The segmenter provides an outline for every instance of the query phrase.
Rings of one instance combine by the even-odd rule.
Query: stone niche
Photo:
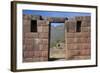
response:
[[[50,49],[49,51],[50,45],[50,24],[51,22],[60,23],[64,23],[65,27],[64,31],[65,33],[65,41],[64,46],[65,44],[64,48],[65,52],[64,50],[64,59],[67,60],[84,59],[90,59],[91,55],[90,50],[91,52],[91,25],[90,21],[91,17],[89,16],[77,16],[71,19],[59,17],[48,17],[33,15],[25,15],[24,13],[23,18],[23,62],[36,62],[45,61],[49,61],[49,57]]]

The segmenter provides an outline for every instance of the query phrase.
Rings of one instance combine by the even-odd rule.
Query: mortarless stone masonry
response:
[[[23,62],[28,62],[43,61],[47,61],[49,60],[48,56],[49,50],[49,30],[50,32],[49,28],[50,26],[48,25],[52,22],[59,22],[57,23],[63,22],[65,25],[65,48],[64,46],[65,52],[64,52],[65,54],[65,59],[67,60],[84,59],[90,59],[91,55],[91,30],[90,26],[91,28],[91,23],[89,22],[91,22],[90,18],[91,20],[90,16],[77,16],[72,19],[64,18],[60,17],[62,18],[54,17],[45,17],[34,15],[23,15]],[[32,20],[37,22],[34,24],[38,25],[33,27],[37,28],[35,32],[31,32],[32,27],[31,29]],[[80,24],[80,26],[77,26],[79,20]]]

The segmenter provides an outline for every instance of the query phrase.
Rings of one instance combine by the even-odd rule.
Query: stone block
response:
[[[33,49],[32,47],[33,51],[39,51],[40,50],[39,45],[40,44],[35,44],[37,45],[33,44]]]
[[[75,17],[76,21],[82,21],[83,19],[83,17],[81,16],[77,16]]]
[[[43,51],[48,51],[48,45],[46,45],[40,44],[39,47],[40,50]]]
[[[24,19],[23,22],[23,28],[24,26],[25,25],[30,25],[31,24],[31,20]]]
[[[26,25],[23,27],[23,33],[29,33],[30,31],[30,27]]]
[[[24,57],[23,62],[33,62],[33,58],[25,58]]]
[[[26,49],[39,50],[40,40],[34,39],[36,40],[30,41],[26,41],[25,44],[24,44]]]
[[[45,20],[37,20],[37,25],[40,26],[48,26],[49,22]]]
[[[75,37],[77,38],[81,38],[79,37],[84,38],[89,38],[90,36],[90,32],[78,32],[80,33],[75,33]]]
[[[91,39],[89,38],[77,38],[77,43],[90,43],[91,41]]]
[[[91,50],[89,49],[81,49],[80,51],[80,55],[90,56],[91,54]]]
[[[41,39],[37,38],[36,38],[33,40],[35,46],[36,45],[40,45],[42,41]]]
[[[66,45],[68,50],[78,50],[79,48],[78,49],[77,44],[73,44],[75,43],[71,44],[68,44]]]
[[[40,61],[48,61],[48,58],[42,57],[40,57]]]
[[[49,27],[47,26],[38,26],[37,29],[38,27],[38,32],[44,32],[42,33],[47,32],[49,31]]]
[[[50,22],[53,22],[62,23],[60,22],[64,23],[66,19],[67,20],[69,19],[66,17],[46,17],[44,16],[41,18]]]
[[[66,33],[66,37],[67,35],[66,39],[69,38],[74,38],[75,37],[75,33]]]
[[[31,18],[33,20],[40,20],[40,16],[38,15],[32,15]]]
[[[68,29],[67,32],[76,32],[76,29]]]
[[[43,32],[47,32],[48,34],[49,30],[49,26],[44,26],[43,28]]]
[[[82,21],[81,27],[90,27],[91,25],[90,21]]]
[[[48,58],[48,51],[41,51],[41,57]]]
[[[24,27],[22,28],[30,28],[30,24],[26,24],[22,26]]]
[[[41,26],[36,27],[38,28],[38,32],[40,33],[43,32],[43,27]]]
[[[48,33],[39,33],[39,38],[48,39],[49,35]]]
[[[82,19],[84,21],[91,21],[91,16],[83,16]]]
[[[32,58],[33,56],[33,51],[24,51],[23,53],[23,57],[26,58]]]
[[[82,44],[77,44],[78,48],[81,49],[91,49],[91,44],[89,43],[80,43]]]
[[[33,57],[32,60],[32,62],[40,62],[40,57]]]
[[[81,27],[81,32],[91,32],[91,28],[89,27]]]
[[[25,38],[30,38],[30,39],[34,38],[38,38],[39,36],[39,34],[37,33],[25,33],[24,37],[25,35]]]
[[[34,56],[32,57],[37,58],[38,58],[42,55],[39,55],[43,52],[41,51],[34,51]]]
[[[25,43],[23,44],[28,45],[32,45],[33,43],[33,39],[25,38]]]
[[[48,45],[49,41],[48,43],[48,39],[41,39],[40,45]]]
[[[80,32],[79,33],[75,33],[75,37],[78,38],[82,37],[82,34],[84,33]]]
[[[32,16],[33,15],[27,14],[28,15],[24,14],[23,17],[23,19],[31,20]]]
[[[80,50],[69,50],[68,53],[68,59],[73,59],[75,55],[76,56],[80,56]]]
[[[81,60],[90,59],[92,57],[90,56],[74,56],[74,58],[72,59],[77,60]]]
[[[76,21],[90,21],[91,20],[91,16],[77,16],[75,17]]]
[[[23,44],[25,45],[24,50],[27,51],[32,51],[33,50],[33,46],[31,45]]]
[[[70,21],[67,25],[67,32],[76,32],[76,22],[71,21],[71,23]]]
[[[68,44],[78,43],[77,42],[77,38],[67,38],[66,40]]]

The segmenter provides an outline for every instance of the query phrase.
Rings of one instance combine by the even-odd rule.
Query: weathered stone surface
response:
[[[43,32],[47,32],[48,34],[49,30],[49,28],[50,27],[47,26],[43,27]]]
[[[79,56],[80,54],[80,50],[69,50],[68,54],[68,58],[71,59],[75,58],[73,57],[75,56]]]
[[[67,43],[67,44],[78,43],[90,43],[91,41],[91,39],[89,38],[83,38],[85,37],[81,38],[82,37],[78,38],[68,38],[66,39]]]
[[[77,16],[75,17],[76,21],[82,21],[83,17]]]
[[[23,22],[24,27],[26,25],[30,26],[31,20],[24,19]]]
[[[34,20],[40,20],[40,16],[38,15],[32,15],[31,19]]]
[[[80,33],[75,33],[75,37],[78,38],[82,37],[83,38],[89,38],[90,36],[90,32],[78,32]]]
[[[77,38],[77,43],[90,43],[91,41],[91,39],[89,38]]]
[[[24,44],[27,45],[32,45],[33,43],[33,39],[25,39],[25,40]]]
[[[23,33],[31,32],[30,31],[30,27],[27,25],[26,24],[24,28],[23,26]]]
[[[78,21],[90,21],[91,17],[92,16],[77,16],[74,18]]]
[[[33,62],[33,58],[25,58],[24,57],[23,62]]]
[[[33,56],[33,51],[24,51],[23,56],[25,58],[32,58]]]
[[[41,54],[40,56],[41,51],[34,51],[34,58],[37,58],[41,56]]]
[[[37,25],[40,26],[48,26],[49,22],[45,20],[37,20]]]
[[[81,50],[80,51],[80,55],[90,56],[91,54],[91,50],[89,49],[83,49]]]
[[[42,51],[41,56],[42,57],[43,57],[47,58],[48,56],[48,50],[46,51]]]
[[[81,27],[81,32],[91,32],[91,28],[89,27]]]
[[[49,27],[47,26],[38,26],[38,32],[47,32],[48,34],[49,30]]]
[[[68,60],[83,59],[90,59],[91,55],[91,17],[89,16],[79,16],[72,18],[69,19],[60,17],[46,17],[34,15],[23,15],[23,44],[23,62],[33,62],[44,61],[48,61],[48,56],[49,54],[47,53],[55,53],[56,57],[59,58],[61,56],[62,56]],[[49,27],[51,22],[63,22],[65,25],[65,31],[64,29],[65,33],[65,44],[64,44],[65,46],[63,51],[63,55],[58,56],[56,53],[60,52],[62,51],[54,51],[50,52],[49,49],[49,30],[50,32]],[[31,20],[36,20],[37,22],[37,32],[31,32],[31,31],[30,27],[31,29],[30,23],[31,25]],[[76,32],[77,25],[77,21],[81,21],[80,28],[82,29],[78,32],[77,30]]]
[[[64,24],[65,20],[68,20],[67,16],[66,18],[62,17],[43,17],[41,18],[50,22],[55,22],[59,23],[63,22]]]
[[[91,56],[74,56],[74,58],[72,59],[77,60],[82,60],[87,59],[91,59]]]
[[[67,49],[70,50],[78,50],[79,49],[77,45],[78,44],[71,43],[73,44],[67,44]]]
[[[81,27],[90,27],[91,24],[90,21],[83,21],[81,25]]]
[[[80,49],[91,49],[91,44],[89,43],[80,43],[82,44],[77,44]]]
[[[47,33],[39,33],[39,38],[48,39],[49,34]]]
[[[24,50],[25,51],[32,51],[33,50],[33,46],[31,45],[29,45],[25,44],[27,45],[23,44],[25,45]]]
[[[33,57],[31,62],[40,62],[40,57]]]
[[[68,32],[76,32],[76,22],[72,21],[66,23],[67,31]]]
[[[83,17],[83,21],[91,21],[91,16],[83,16],[82,19]]]
[[[24,37],[27,38],[33,39],[34,38],[38,38],[39,36],[39,34],[37,33],[32,33],[28,32],[30,33],[25,33]]]
[[[67,28],[67,32],[76,32],[76,28],[74,26],[70,26]]]
[[[37,26],[38,32],[43,32],[43,27],[42,26],[38,26],[38,28]]]
[[[31,20],[32,15],[25,15],[24,13],[23,18],[23,19],[27,20]]]
[[[40,46],[39,44],[39,49],[42,51],[48,51],[48,45],[45,45],[41,44]]]
[[[48,45],[48,39],[42,39],[42,43],[40,44],[47,45]]]
[[[44,57],[40,57],[40,59],[38,60],[43,61],[48,61],[48,58]]]
[[[77,43],[77,38],[68,38],[66,39],[67,43],[67,44],[76,43]]]
[[[33,42],[34,42],[35,45],[39,45],[41,43],[41,39],[37,38],[35,38]]]
[[[66,36],[67,36],[66,39],[69,38],[74,38],[75,37],[75,33],[67,33]]]

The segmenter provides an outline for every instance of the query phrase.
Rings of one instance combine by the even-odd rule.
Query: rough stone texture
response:
[[[91,53],[91,30],[90,26],[91,28],[90,24],[91,26],[90,21],[91,21],[90,18],[91,20],[90,16],[80,16],[82,17],[78,16],[76,17],[71,20],[70,19],[67,21],[65,23],[67,31],[66,33],[66,37],[65,40],[66,38],[66,43],[67,55],[67,59],[71,60],[76,59],[90,59]],[[75,25],[78,24],[74,22],[78,22],[76,21],[81,21],[81,28],[80,26],[81,30],[82,31],[78,32],[76,30],[74,30],[78,27],[73,25]]]
[[[62,18],[58,17],[48,17],[42,16],[42,19],[45,20],[49,21],[50,22],[55,22],[60,23],[58,22],[62,23],[60,22],[66,22],[64,21],[69,19],[66,17],[67,18],[61,17]]]
[[[49,24],[52,22],[61,22],[65,23],[65,48],[64,46],[65,59],[67,60],[84,59],[90,59],[91,57],[91,17],[89,16],[78,16],[74,18],[70,19],[66,18],[50,17],[45,17],[33,15],[23,15],[23,62],[33,62],[38,61],[36,62],[41,61],[48,61],[49,45]],[[37,22],[37,32],[32,32],[30,31],[31,27],[31,20],[36,20]],[[76,31],[77,26],[75,25],[77,25],[77,21],[81,21],[81,22],[80,30],[82,31],[78,32]]]
[[[23,27],[24,25],[23,30],[23,52],[24,50],[23,55],[23,62],[33,62],[38,61],[36,62],[41,61],[48,61],[48,33],[49,29],[48,31],[49,27],[48,22],[44,20],[40,20],[40,16],[25,15],[23,15],[23,20],[24,18],[23,23]],[[36,20],[37,21],[37,25],[36,29],[37,27],[37,32],[32,32],[30,31],[31,27],[30,29],[31,25],[31,20]]]

